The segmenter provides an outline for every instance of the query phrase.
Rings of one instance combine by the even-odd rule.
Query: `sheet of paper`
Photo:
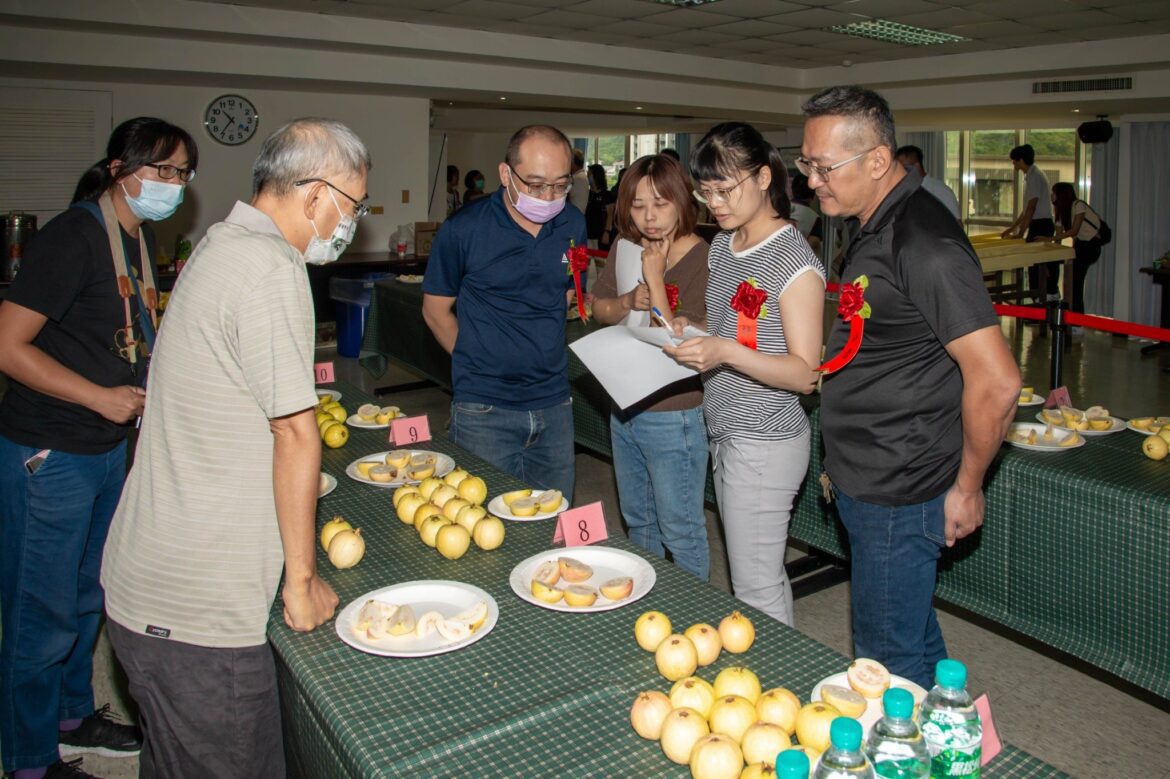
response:
[[[680,380],[696,375],[695,371],[679,365],[660,350],[670,337],[662,328],[634,328],[610,326],[570,343],[571,348],[621,408],[627,408],[659,389]],[[633,333],[653,329],[660,330],[658,345],[641,340]]]
[[[710,335],[707,332],[689,325],[683,329],[683,336],[679,337],[674,335],[664,327],[629,327],[631,334],[637,339],[646,343],[660,347],[667,345],[676,345],[690,338]]]
[[[617,293],[622,296],[636,287],[642,280],[642,269],[641,265],[642,247],[625,239],[619,239],[615,256],[615,266]],[[620,323],[632,327],[647,327],[650,323],[650,315],[648,311],[630,311]]]

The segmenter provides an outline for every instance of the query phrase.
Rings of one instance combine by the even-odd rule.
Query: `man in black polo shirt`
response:
[[[444,223],[433,244],[423,285],[423,316],[438,342],[452,354],[453,403],[450,430],[451,440],[536,488],[559,489],[571,502],[574,478],[574,437],[565,340],[566,291],[572,288],[566,254],[571,245],[587,246],[585,222],[580,210],[564,207],[571,184],[571,145],[555,127],[536,125],[523,128],[512,137],[498,172],[503,185],[495,194],[466,205]]]
[[[896,163],[893,117],[884,98],[860,87],[832,87],[817,94],[804,104],[806,119],[799,167],[816,191],[824,214],[858,219],[859,231],[845,253],[842,281],[869,280],[864,296],[871,309],[860,350],[850,363],[824,380],[821,418],[826,454],[825,463],[851,547],[853,640],[856,655],[877,659],[895,673],[930,688],[935,663],[947,653],[932,605],[938,559],[942,548],[975,531],[984,521],[983,477],[1015,412],[1020,382],[1018,369],[999,328],[976,257],[958,223],[939,200],[921,187],[921,177]],[[827,355],[839,353],[850,328],[837,319],[828,338]]]

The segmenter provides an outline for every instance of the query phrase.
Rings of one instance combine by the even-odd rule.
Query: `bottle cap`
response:
[[[884,712],[887,717],[894,719],[909,719],[912,715],[914,703],[913,695],[908,690],[901,688],[888,688],[883,696],[882,703]]]
[[[830,742],[835,749],[843,751],[854,752],[860,748],[862,736],[862,729],[860,723],[855,719],[841,716],[834,719],[830,727]]]
[[[807,779],[810,769],[810,763],[806,754],[799,750],[785,750],[778,753],[775,766],[777,779]]]
[[[956,660],[950,659],[943,659],[936,664],[935,678],[936,684],[942,687],[954,689],[962,689],[966,687],[967,670],[964,664]]]

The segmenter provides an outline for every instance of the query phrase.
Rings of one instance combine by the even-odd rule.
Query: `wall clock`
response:
[[[205,111],[204,125],[211,137],[217,141],[226,145],[240,145],[249,140],[257,130],[259,117],[254,105],[247,99],[241,96],[229,94],[213,99]]]

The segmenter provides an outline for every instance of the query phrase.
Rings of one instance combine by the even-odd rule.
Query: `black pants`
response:
[[[107,619],[107,632],[117,657],[129,677],[129,692],[139,707],[144,743],[140,756],[140,779],[284,779],[286,773],[274,660],[268,643],[246,648],[209,648],[139,634]]]
[[[1062,262],[1056,261],[1031,266],[1028,270],[1030,288],[1034,290],[1039,287],[1039,274],[1040,266],[1043,265],[1047,271],[1045,293],[1052,295],[1060,293],[1058,283]],[[1040,238],[1055,236],[1055,227],[1053,219],[1034,219],[1030,222],[1025,241],[1031,242]]]
[[[1073,267],[1073,296],[1072,311],[1084,314],[1084,292],[1085,282],[1088,270],[1100,258],[1102,247],[1097,241],[1083,241],[1074,239],[1074,247],[1075,255]]]

